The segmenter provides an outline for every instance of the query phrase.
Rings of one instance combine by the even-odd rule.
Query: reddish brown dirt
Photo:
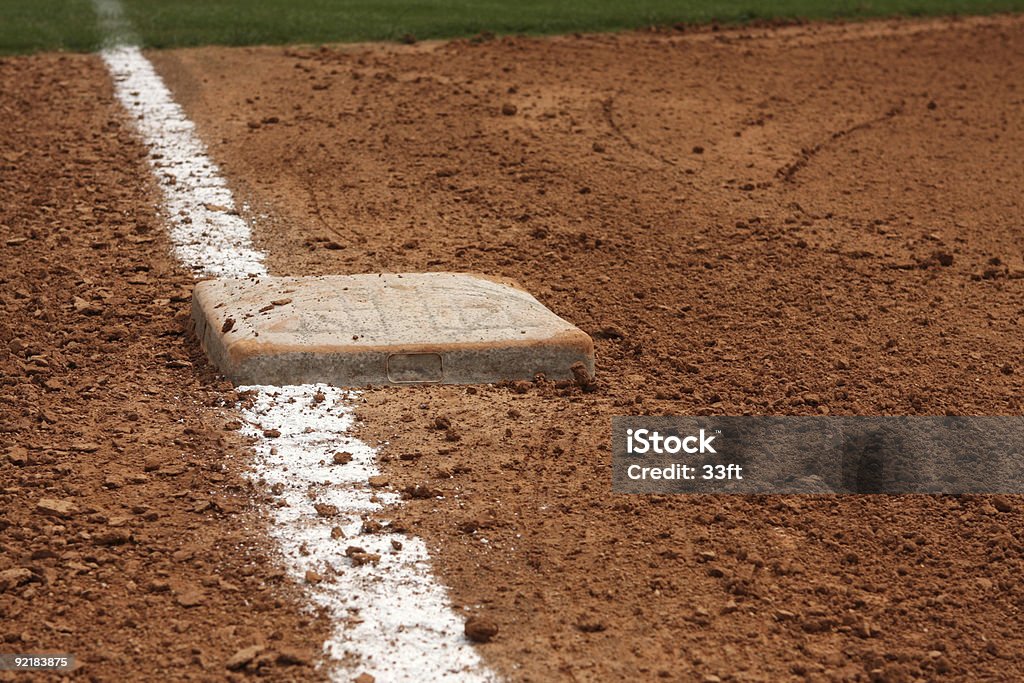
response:
[[[481,650],[497,669],[518,680],[1018,680],[1024,677],[1023,546],[1019,500],[999,513],[985,497],[634,497],[610,495],[609,416],[616,414],[1019,414],[1024,286],[1024,70],[1024,19],[1004,18],[655,35],[643,34],[309,50],[209,48],[152,55],[257,217],[258,236],[278,274],[460,269],[514,277],[561,315],[596,335],[600,390],[587,394],[541,386],[373,390],[366,394],[365,435],[383,440],[392,485],[426,483],[444,498],[409,501],[395,517],[429,542],[456,604],[478,610],[501,629]],[[452,421],[455,437],[431,427],[440,415]]]
[[[0,251],[0,653],[63,652],[78,656],[76,680],[225,680],[258,669],[276,679],[306,681],[318,676],[312,666],[329,625],[322,619],[301,615],[302,594],[264,554],[260,520],[249,511],[250,491],[233,456],[245,452],[218,409],[232,394],[206,367],[187,335],[191,277],[174,267],[155,206],[145,154],[114,101],[102,62],[88,55],[0,59]],[[237,674],[225,668],[238,650],[263,646]],[[30,680],[31,674],[0,673],[0,680]]]

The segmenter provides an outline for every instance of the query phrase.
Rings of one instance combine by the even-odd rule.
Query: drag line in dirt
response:
[[[208,138],[238,197],[271,218],[255,229],[273,270],[311,274],[417,270],[470,270],[516,279],[552,310],[596,337],[599,380],[593,393],[542,381],[497,387],[421,387],[365,391],[360,439],[381,449],[382,469],[392,490],[429,490],[439,495],[409,501],[388,520],[425,538],[454,603],[496,622],[499,636],[479,649],[496,670],[516,680],[698,679],[1020,679],[1023,548],[1020,500],[981,497],[748,497],[612,496],[609,479],[609,420],[615,414],[1019,414],[1024,287],[1022,77],[1024,18],[998,18],[610,35],[465,40],[421,45],[173,50],[150,56]]]

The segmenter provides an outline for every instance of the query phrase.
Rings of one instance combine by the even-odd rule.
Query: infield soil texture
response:
[[[598,380],[592,392],[542,381],[504,386],[372,389],[364,394],[362,437],[379,443],[389,486],[418,494],[383,518],[426,539],[455,604],[498,625],[498,634],[480,648],[490,665],[514,680],[808,680],[1019,679],[1024,676],[1022,501],[1013,497],[704,497],[611,495],[610,417],[625,414],[1020,414],[1024,301],[1024,19],[1002,18],[841,25],[322,48],[208,48],[150,53],[248,211],[271,272],[290,275],[466,269],[516,279],[551,309],[596,337]],[[197,509],[206,499],[173,498],[174,481],[227,461],[222,487],[235,480],[243,451],[220,426],[190,414],[186,406],[227,395],[183,334],[188,278],[172,269],[141,175],[143,163],[106,93],[100,114],[80,99],[57,119],[43,113],[69,66],[43,56],[2,62],[4,109],[34,114],[4,148],[4,184],[0,217],[7,243],[4,264],[4,430],[40,462],[35,470],[0,460],[5,506],[0,541],[19,566],[40,566],[80,592],[74,600],[48,599],[48,623],[84,628],[97,617],[109,619],[112,657],[131,654],[121,600],[100,601],[127,549],[150,548],[128,575],[141,592],[152,579],[198,581],[232,557],[209,539],[188,563],[172,561],[178,545],[156,539],[168,519],[199,535],[236,533],[240,513]],[[250,601],[281,593],[281,609],[267,611],[219,596],[202,611],[174,605],[173,593],[133,623],[148,624],[154,613],[184,626],[162,637],[175,644],[196,614],[289,643],[318,638],[318,621],[296,631],[287,584],[256,593],[243,586]],[[145,503],[161,517],[138,527],[131,544],[93,549],[107,498],[167,481],[166,496]],[[0,594],[10,642],[56,642],[44,625],[20,635],[40,606],[23,595],[42,580]],[[107,462],[145,468],[144,448],[182,460],[183,474],[146,473],[149,482],[106,488]],[[30,512],[44,492],[96,510],[57,525]],[[278,572],[258,553],[232,583],[272,581]],[[98,61],[84,56],[69,62],[99,84]],[[55,559],[32,555],[54,545],[39,534],[69,537]],[[139,393],[144,386],[136,423],[116,414]],[[102,443],[91,456],[67,451],[79,439]],[[51,176],[64,177],[58,194],[42,190]],[[267,495],[238,489],[231,501]],[[124,341],[99,336],[125,326]],[[66,552],[89,571],[69,571]],[[101,313],[76,309],[76,296]],[[15,337],[35,348],[14,351]],[[71,466],[81,482],[58,474]]]

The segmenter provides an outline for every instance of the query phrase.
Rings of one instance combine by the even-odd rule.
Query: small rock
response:
[[[230,317],[225,320],[222,326],[221,331],[222,333],[226,333],[230,332],[233,328],[235,324],[235,319]]]
[[[321,574],[314,570],[310,569],[305,572],[305,582],[314,585],[322,582],[324,578]]]
[[[333,458],[333,464],[338,465],[346,464],[352,461],[353,457],[352,453],[344,451],[334,453]]]
[[[305,666],[310,664],[312,658],[306,653],[295,649],[287,648],[282,648],[278,650],[275,663],[282,666]]]
[[[517,106],[511,103],[504,103],[501,108],[501,113],[506,116],[514,116],[518,110]]]
[[[389,480],[386,475],[376,475],[369,477],[368,482],[371,487],[376,488],[382,488],[388,486]]]
[[[594,392],[597,388],[597,384],[593,376],[582,362],[576,362],[569,368],[576,383],[583,392]]]
[[[74,503],[67,499],[61,499],[43,498],[36,504],[36,510],[38,513],[63,518],[68,518],[76,514],[78,510]]]
[[[254,645],[249,647],[238,650],[226,663],[226,668],[233,671],[240,670],[244,668],[260,654],[264,651],[264,647],[260,645]]]
[[[498,625],[488,618],[483,616],[472,616],[465,622],[464,632],[467,638],[473,642],[478,643],[488,643],[498,634]]]
[[[34,575],[28,568],[16,568],[0,571],[0,594],[29,582],[34,579]]]
[[[402,490],[411,498],[416,499],[426,499],[436,497],[436,492],[428,486],[424,484],[414,484],[416,485],[404,487],[406,488]]]
[[[361,566],[367,564],[375,564],[379,562],[382,557],[376,553],[367,553],[354,553],[349,556],[353,566]]]
[[[201,605],[205,602],[206,598],[202,592],[195,588],[189,587],[178,593],[175,597],[176,602],[182,607],[191,608]]]
[[[353,679],[353,683],[375,683],[375,677],[368,673],[365,672],[360,674],[360,675]]]
[[[605,631],[606,627],[603,623],[595,621],[580,621],[575,626],[580,632],[587,633],[597,633]]]
[[[337,506],[319,503],[314,505],[317,513],[320,517],[328,518],[337,516],[339,512]]]
[[[121,545],[126,543],[131,540],[131,530],[123,528],[114,528],[108,530],[93,537],[93,541],[96,545],[107,546]]]
[[[103,312],[101,307],[79,297],[74,297],[74,308],[76,312],[85,315],[99,315]]]
[[[11,464],[20,467],[26,465],[29,461],[28,453],[27,449],[21,446],[14,446],[7,452],[6,457]]]
[[[276,429],[264,429],[263,432],[263,436],[267,438],[277,438],[281,436],[280,430]]]
[[[1015,506],[1006,498],[1002,496],[994,496],[991,501],[992,505],[998,512],[1007,513],[1015,511]]]
[[[622,330],[614,325],[610,325],[602,328],[593,334],[594,336],[603,339],[616,340],[626,338],[626,333]]]

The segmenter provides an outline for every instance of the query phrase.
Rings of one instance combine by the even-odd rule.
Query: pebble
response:
[[[276,664],[286,666],[304,666],[309,665],[311,659],[308,654],[291,648],[282,648],[278,650],[275,662]]]
[[[94,544],[102,546],[111,546],[124,544],[131,540],[131,530],[123,528],[114,528],[101,533],[93,537]]]
[[[10,449],[6,455],[9,462],[13,465],[20,467],[29,463],[28,450],[21,446],[15,446]]]
[[[489,642],[497,635],[499,630],[497,624],[490,619],[484,616],[472,616],[465,622],[464,632],[467,638],[473,642],[478,643],[485,643]]]
[[[78,509],[72,501],[65,499],[42,498],[36,505],[36,511],[42,514],[64,518],[68,518],[78,513]]]
[[[0,571],[0,594],[29,582],[34,578],[34,574],[27,568],[16,568]]]
[[[206,597],[202,592],[195,588],[186,588],[176,595],[175,600],[180,606],[188,608],[195,607],[201,605],[206,602]]]
[[[339,512],[337,506],[319,503],[314,505],[315,510],[320,517],[328,518],[337,516]]]
[[[85,315],[99,315],[103,312],[101,307],[94,304],[79,297],[74,297],[74,308],[76,312]]]
[[[236,651],[226,663],[226,668],[233,671],[240,670],[244,668],[260,654],[264,651],[264,647],[260,645],[254,645]]]
[[[999,512],[1003,513],[1007,513],[1015,511],[1015,506],[1006,498],[1002,496],[994,496],[991,501],[992,506]]]

